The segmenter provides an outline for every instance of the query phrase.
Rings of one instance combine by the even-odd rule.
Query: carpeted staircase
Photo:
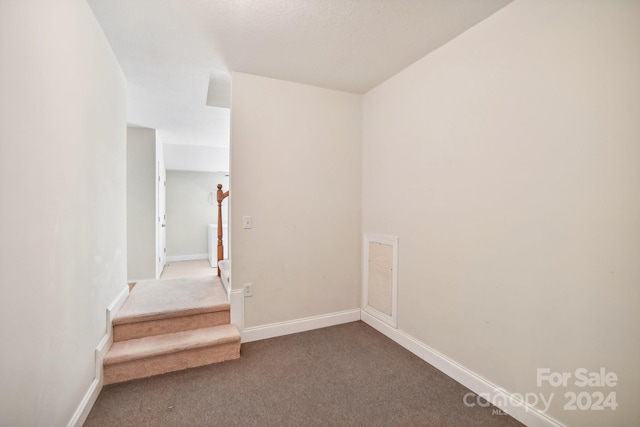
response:
[[[142,281],[137,283],[113,321],[113,344],[104,360],[104,384],[110,384],[240,358],[240,334],[236,326],[230,324],[230,306],[219,278],[214,276]]]

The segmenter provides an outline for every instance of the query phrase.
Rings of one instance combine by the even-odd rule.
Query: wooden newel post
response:
[[[223,235],[222,220],[222,202],[225,198],[229,196],[229,192],[222,192],[222,185],[218,184],[217,186],[218,218],[217,235],[218,233],[217,256],[217,260],[218,262],[224,259]],[[218,265],[217,270],[217,275],[220,276],[220,269]]]

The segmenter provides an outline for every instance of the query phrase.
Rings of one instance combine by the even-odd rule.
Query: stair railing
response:
[[[219,278],[221,274],[219,262],[224,259],[223,232],[222,219],[222,201],[229,196],[229,191],[223,192],[222,189],[222,184],[218,184],[217,187],[218,218],[217,235],[218,240],[217,249],[217,274]]]

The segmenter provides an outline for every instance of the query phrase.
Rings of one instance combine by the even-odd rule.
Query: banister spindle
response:
[[[224,259],[223,235],[222,220],[222,202],[225,198],[229,196],[229,191],[223,192],[222,189],[222,184],[218,184],[217,186],[218,218],[218,224],[217,231],[218,235],[217,256],[217,275],[220,276],[221,272],[218,263]]]

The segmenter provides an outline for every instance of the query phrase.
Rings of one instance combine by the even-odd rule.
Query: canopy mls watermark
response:
[[[572,371],[554,371],[549,368],[536,368],[536,387],[542,387],[549,386],[555,388],[580,387],[586,390],[578,391],[568,390],[557,396],[562,396],[564,404],[563,409],[569,411],[593,411],[616,410],[618,405],[616,391],[611,389],[617,386],[618,378],[616,373],[602,367],[597,370],[592,371],[586,368],[578,368]],[[555,392],[548,393],[540,392],[510,393],[503,389],[498,388],[490,392],[478,393],[468,392],[463,397],[463,403],[468,407],[480,406],[487,407],[494,405],[501,409],[492,410],[494,415],[505,415],[509,412],[506,408],[522,407],[527,411],[535,410],[544,413],[548,411],[556,396]]]

